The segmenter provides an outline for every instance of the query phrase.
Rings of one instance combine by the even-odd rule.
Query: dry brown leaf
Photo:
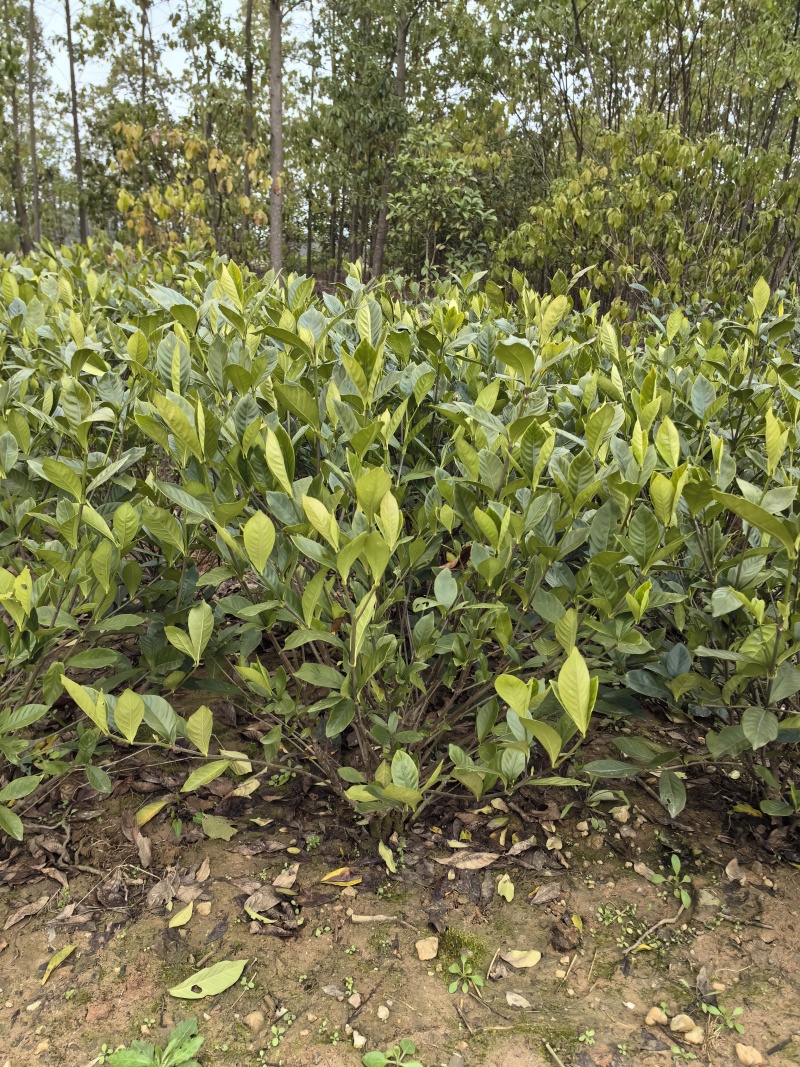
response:
[[[739,866],[738,858],[734,857],[727,865],[725,869],[727,877],[731,881],[739,882],[743,886],[747,881],[747,875]]]
[[[281,899],[272,887],[266,886],[256,891],[249,896],[245,902],[244,907],[246,911],[261,914],[275,907],[280,904]]]
[[[563,895],[564,891],[560,882],[554,881],[538,887],[538,889],[528,897],[529,903],[539,905],[558,899]]]
[[[25,919],[36,915],[44,909],[48,902],[49,898],[45,895],[30,903],[24,905],[7,918],[3,929],[7,930]]]
[[[205,858],[198,869],[195,878],[196,882],[201,883],[208,879],[210,872],[210,862],[209,857],[205,857]]]
[[[530,1009],[532,1004],[523,996],[517,993],[511,992],[506,992],[506,1001],[509,1006],[525,1009]]]
[[[436,862],[440,864],[449,866],[461,870],[477,870],[489,866],[499,858],[499,853],[478,852],[474,853],[463,853],[443,858],[437,858]]]
[[[513,857],[521,854],[536,846],[537,842],[536,837],[533,836],[525,840],[517,842],[511,846],[507,853],[507,857]]]
[[[299,870],[299,863],[294,863],[281,872],[274,880],[272,884],[275,889],[290,889],[294,886]]]

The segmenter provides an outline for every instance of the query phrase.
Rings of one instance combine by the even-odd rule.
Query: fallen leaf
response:
[[[538,964],[541,958],[541,952],[536,950],[507,950],[499,953],[500,958],[505,962],[518,969],[526,968],[530,968]]]
[[[209,933],[206,938],[206,943],[211,943],[222,938],[228,930],[228,921],[227,917],[225,917],[219,921]]]
[[[70,956],[75,949],[75,945],[67,945],[53,955],[49,961],[45,970],[40,985],[44,986],[53,971]]]
[[[498,881],[497,888],[497,893],[509,903],[513,901],[515,889],[513,882],[507,874],[503,874]]]
[[[525,1009],[530,1009],[532,1004],[523,996],[517,993],[511,992],[506,992],[506,1001],[509,1006]]]
[[[294,863],[281,872],[272,883],[272,886],[277,889],[290,889],[294,886],[299,870],[299,863]]]
[[[228,820],[220,816],[201,814],[201,825],[203,830],[207,837],[213,840],[220,840],[229,841],[238,831]]]
[[[464,853],[436,859],[437,863],[462,870],[477,870],[488,866],[500,858],[498,853],[477,852],[475,853]]]
[[[550,851],[559,850],[563,847],[563,843],[561,837],[557,835],[551,835],[546,842],[546,849]]]
[[[210,861],[208,857],[206,857],[201,864],[196,873],[195,880],[198,884],[204,882],[210,876]]]
[[[392,849],[382,841],[378,843],[378,851],[381,857],[384,861],[389,872],[394,874],[397,873],[397,868]]]
[[[434,959],[438,955],[439,939],[435,935],[424,939],[418,940],[415,945],[419,961],[426,961]]]
[[[171,996],[182,999],[201,999],[209,996],[213,996],[225,991],[237,982],[241,976],[248,961],[248,959],[232,961],[221,961],[213,966],[197,972],[183,982],[169,990]]]
[[[326,874],[320,881],[325,884],[345,887],[360,884],[362,881],[362,876],[354,872],[348,867],[344,867]]]
[[[725,869],[728,880],[738,882],[742,885],[746,884],[747,878],[746,873],[740,869],[737,857],[734,857],[727,865]]]
[[[158,814],[172,799],[169,795],[152,801],[145,805],[136,812],[135,818],[139,827],[143,826]]]
[[[248,797],[258,789],[260,783],[258,778],[249,778],[237,786],[230,794],[231,797]]]
[[[562,897],[563,890],[560,882],[550,882],[538,887],[538,889],[527,898],[530,904],[540,905]]]
[[[152,852],[150,839],[142,835],[135,816],[129,811],[125,811],[121,819],[121,826],[124,836],[137,848],[140,864],[145,869],[149,867],[152,859]]]
[[[244,909],[250,918],[270,924],[276,921],[267,917],[264,913],[281,904],[281,899],[272,887],[267,886],[257,890],[248,897],[244,905]]]
[[[170,929],[185,926],[191,919],[193,912],[193,903],[189,902],[187,906],[173,916],[167,924]]]
[[[3,928],[5,930],[9,929],[26,918],[34,916],[41,912],[47,904],[49,897],[43,896],[34,901],[22,906],[8,917]]]
[[[323,986],[322,991],[327,995],[333,997],[340,1001],[344,1001],[345,993],[333,985]]]
[[[513,857],[521,854],[529,850],[537,845],[536,836],[517,842],[511,846],[506,855],[509,857]]]

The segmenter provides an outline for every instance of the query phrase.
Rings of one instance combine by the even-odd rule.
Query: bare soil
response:
[[[239,831],[230,841],[206,840],[199,827],[186,822],[177,841],[167,807],[141,830],[148,837],[149,867],[123,832],[123,813],[135,811],[144,802],[127,789],[81,822],[69,822],[69,810],[87,811],[86,801],[67,809],[0,865],[0,928],[26,904],[47,903],[0,934],[0,1064],[2,1067],[87,1067],[101,1063],[104,1044],[109,1049],[145,1038],[163,1046],[174,1022],[196,1014],[204,1037],[203,1064],[343,1067],[360,1063],[352,1031],[367,1038],[366,1051],[409,1038],[425,1067],[646,1067],[684,1062],[736,1064],[736,1041],[757,1047],[770,1065],[800,1063],[800,878],[794,865],[767,855],[744,834],[739,840],[718,831],[718,812],[685,812],[677,828],[646,794],[629,788],[631,807],[558,816],[558,806],[457,804],[440,826],[418,825],[406,832],[396,875],[374,856],[366,831],[349,823],[322,798],[298,789],[285,800],[218,797],[195,802],[230,818]],[[246,982],[198,1002],[175,999],[168,990],[200,968],[221,961],[247,958]],[[296,882],[274,924],[251,921],[242,902],[260,884],[267,884],[299,862]],[[626,956],[643,931],[677,913],[671,884],[655,885],[633,867],[669,872],[671,855],[682,858],[682,873],[689,873],[693,905],[675,924],[663,924]],[[648,1010],[662,1004],[670,1016],[686,1012],[705,1031],[703,1045],[689,1045],[668,1027],[645,1025]],[[465,951],[476,974],[492,973],[480,991],[448,993],[449,967]],[[486,869],[460,870],[435,862],[490,850],[502,857]],[[517,970],[500,960],[499,951],[536,949],[543,954],[535,967]],[[355,886],[332,886],[321,882],[333,868],[349,867]],[[423,963],[415,943],[438,932],[438,957]],[[731,1019],[746,1028],[742,1037],[701,1005],[742,1012]],[[68,944],[76,947],[42,987],[47,961]],[[168,920],[193,900],[193,914],[186,927],[170,929]],[[170,911],[154,891],[160,882],[178,888]],[[497,894],[497,879],[507,872],[515,889],[510,903]],[[507,857],[513,840],[536,840],[517,856]],[[531,1006],[527,1010],[507,1004],[507,993],[521,994]],[[379,921],[353,921],[361,916],[389,916]]]

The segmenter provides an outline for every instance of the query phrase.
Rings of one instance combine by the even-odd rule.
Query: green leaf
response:
[[[294,677],[311,685],[332,690],[339,690],[345,679],[343,674],[334,668],[327,665],[307,661],[295,672]]]
[[[29,775],[14,779],[0,790],[0,802],[7,802],[17,800],[26,797],[35,790],[42,780],[43,775]]]
[[[0,804],[0,830],[16,841],[23,841],[24,829],[21,819],[17,815],[4,805]]]
[[[637,766],[612,759],[603,759],[586,763],[581,769],[592,777],[607,778],[627,778],[636,777],[642,770]]]
[[[223,960],[212,966],[198,971],[183,982],[169,990],[171,996],[182,999],[199,999],[220,994],[238,982],[248,961],[247,959],[232,961]]]
[[[356,484],[357,501],[371,523],[379,511],[381,502],[386,494],[391,488],[391,475],[382,468],[374,468],[359,478]]]
[[[139,727],[144,719],[145,705],[141,697],[130,689],[126,689],[118,698],[114,710],[114,721],[121,734],[131,743],[135,740]]]
[[[770,297],[770,289],[768,283],[761,276],[755,285],[752,297],[752,301],[755,314],[757,318],[761,318],[768,305]]]
[[[373,1051],[362,1056],[362,1063],[363,1067],[386,1067],[390,1062],[386,1055],[379,1051]]]
[[[204,764],[190,774],[181,789],[181,792],[189,792],[201,787],[209,784],[218,778],[227,770],[230,765],[230,760],[217,760]]]
[[[80,501],[82,497],[81,480],[73,470],[62,462],[48,457],[42,461],[42,470],[45,478],[57,487],[66,491]]]
[[[284,454],[278,436],[269,428],[266,436],[265,455],[266,461],[270,471],[278,483],[288,495],[292,498],[292,483],[286,465]]]
[[[109,733],[107,717],[107,709],[105,699],[101,693],[96,700],[87,688],[77,683],[65,676],[62,676],[61,683],[76,704],[101,730],[105,734]]]
[[[398,749],[394,754],[391,765],[391,777],[394,784],[410,790],[416,791],[419,787],[419,771],[413,758],[402,749]]]
[[[275,526],[265,513],[258,511],[245,524],[242,531],[245,548],[250,562],[258,575],[262,574],[275,544]]]
[[[790,558],[794,559],[797,555],[795,546],[796,535],[789,523],[774,516],[758,505],[744,498],[712,489],[714,499],[728,509],[741,517],[751,526],[783,544]]]
[[[552,685],[557,697],[562,706],[581,732],[585,736],[597,695],[598,681],[591,678],[585,660],[577,648],[573,648],[560,670],[557,685]]]
[[[211,636],[214,628],[213,611],[208,603],[201,601],[190,610],[188,620],[188,629],[195,662],[199,662]]]
[[[342,699],[335,704],[329,714],[325,729],[326,737],[331,738],[338,737],[351,723],[355,714],[355,705],[350,699]],[[364,781],[364,777],[352,768],[339,768],[339,775],[345,780],[360,783]]]
[[[551,766],[555,766],[562,747],[562,738],[558,731],[544,722],[539,720],[521,717],[521,721],[526,730],[544,747],[550,759]]]
[[[494,686],[501,699],[521,717],[525,716],[530,705],[531,695],[530,687],[519,678],[508,674],[502,674],[495,679]]]
[[[759,749],[773,741],[778,737],[779,726],[777,717],[769,710],[758,707],[749,707],[743,713],[741,719],[742,728],[745,736],[754,749]]]
[[[203,755],[207,756],[213,728],[213,714],[207,706],[202,705],[190,716],[186,723],[186,732],[189,739]]]
[[[286,381],[282,384],[276,381],[273,387],[276,395],[286,408],[305,423],[318,432],[320,428],[319,413],[316,401],[304,387],[296,383]]]
[[[203,831],[209,839],[229,841],[239,831],[226,818],[203,813],[201,816],[201,824]]]
[[[378,844],[378,851],[381,857],[384,861],[389,872],[393,874],[397,874],[397,867],[392,850],[381,840]]]
[[[439,571],[434,583],[434,594],[438,603],[448,611],[458,597],[458,584],[451,570],[447,567],[443,567]]]
[[[673,819],[685,808],[687,797],[685,783],[674,771],[664,770],[659,777],[659,796],[662,803]]]

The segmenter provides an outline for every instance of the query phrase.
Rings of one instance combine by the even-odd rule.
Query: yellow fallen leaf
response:
[[[167,796],[150,802],[138,810],[135,815],[136,821],[139,827],[143,826],[159,813],[170,801],[171,797]]]
[[[362,881],[362,876],[351,871],[349,867],[343,867],[327,874],[320,880],[324,884],[345,887],[360,884]]]
[[[172,916],[168,924],[168,928],[174,928],[186,925],[191,919],[193,912],[193,902],[190,901],[188,905],[179,912]]]
[[[516,968],[529,968],[535,966],[541,960],[541,953],[537,950],[509,950],[499,953],[501,959]]]
[[[44,986],[53,971],[70,956],[75,949],[75,945],[67,945],[52,956],[47,965],[40,984]]]

